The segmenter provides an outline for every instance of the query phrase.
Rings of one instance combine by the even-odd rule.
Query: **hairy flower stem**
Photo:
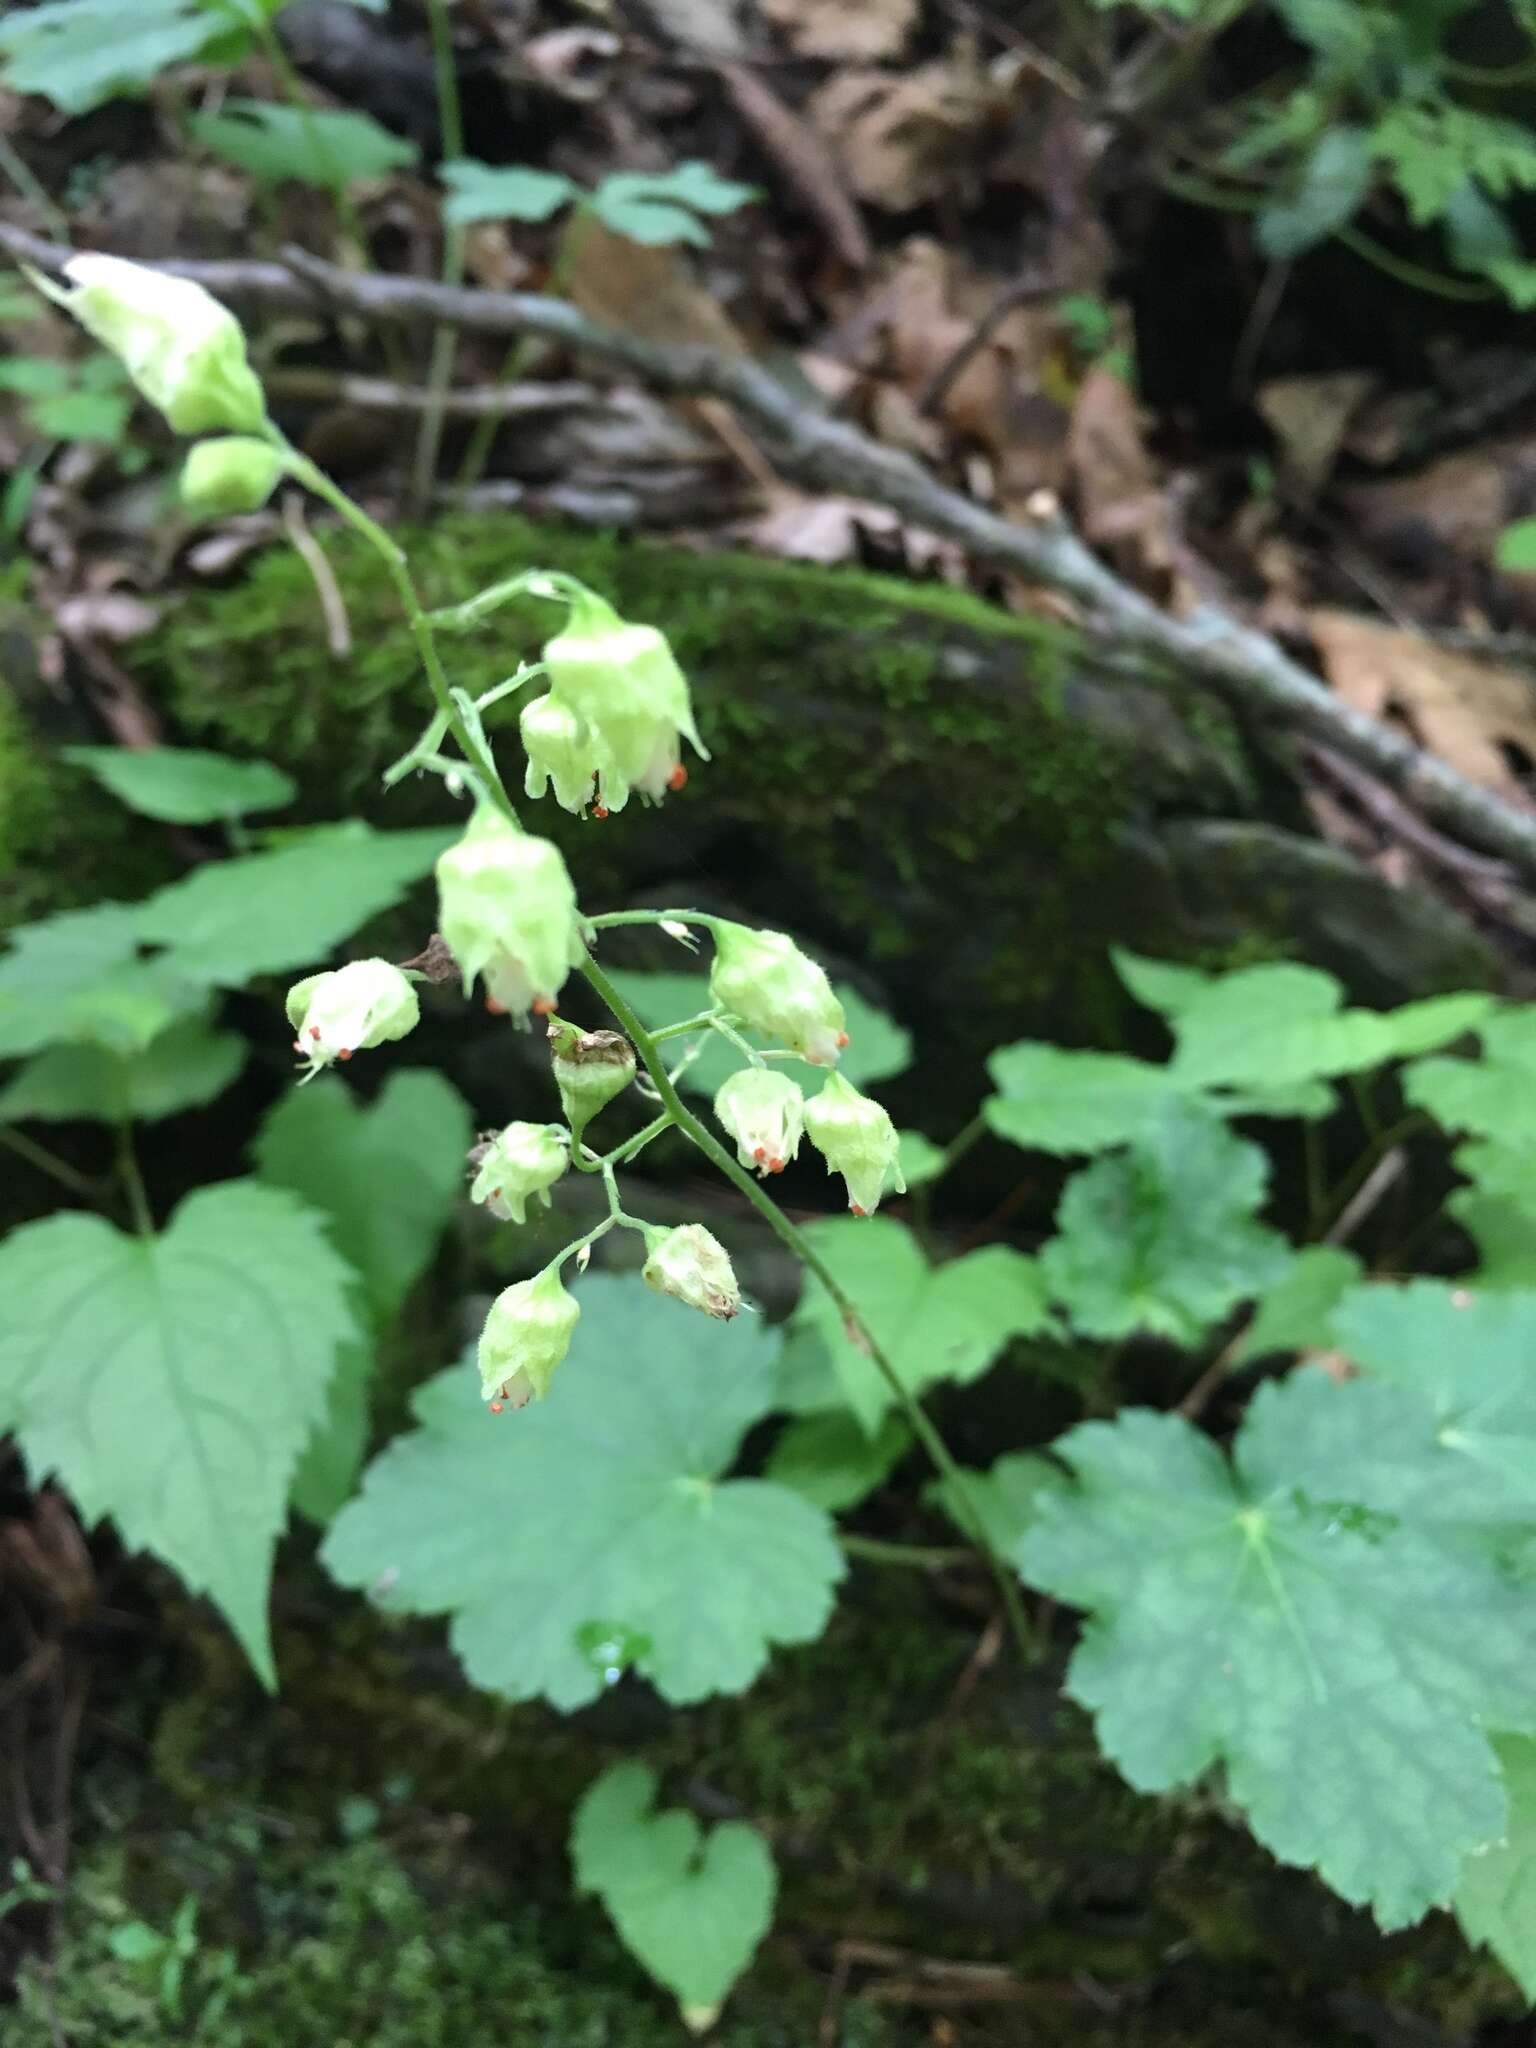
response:
[[[579,970],[632,1042],[660,1102],[671,1120],[757,1210],[797,1260],[815,1275],[847,1323],[859,1330],[871,1359],[972,1528],[993,1575],[1018,1648],[1027,1661],[1033,1661],[1037,1648],[1013,1571],[988,1538],[965,1475],[919,1401],[903,1381],[843,1288],[800,1230],[684,1104],[652,1037],[613,982],[588,954]],[[389,534],[313,463],[298,452],[273,427],[270,437],[282,448],[291,475],[330,506],[382,557],[397,591],[439,712],[489,798],[514,825],[521,823],[489,751],[478,744],[458,709],[438,652],[432,622],[418,595],[404,554]],[[589,921],[597,926],[656,921],[657,912],[614,913]],[[712,925],[716,920],[687,911],[686,921]]]
[[[753,1205],[797,1260],[816,1276],[846,1322],[858,1328],[870,1358],[902,1410],[914,1432],[976,1532],[977,1544],[989,1563],[1021,1655],[1032,1662],[1037,1648],[1013,1572],[988,1539],[965,1475],[919,1401],[903,1381],[881,1345],[869,1331],[854,1304],[809,1241],[750,1173],[746,1172],[684,1103],[674,1086],[648,1032],[613,982],[590,957],[578,968],[632,1042],[673,1122]]]

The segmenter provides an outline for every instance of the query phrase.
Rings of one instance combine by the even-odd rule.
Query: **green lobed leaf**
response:
[[[1031,1258],[1004,1245],[987,1246],[933,1268],[912,1234],[897,1220],[879,1215],[867,1219],[833,1218],[807,1226],[806,1236],[854,1305],[864,1327],[886,1353],[900,1382],[914,1393],[943,1380],[964,1384],[980,1377],[1011,1338],[1038,1334],[1052,1324],[1039,1269]],[[896,1399],[860,1338],[848,1333],[841,1313],[813,1273],[790,1320],[790,1343],[803,1345],[799,1361],[811,1370],[780,1377],[783,1404],[813,1412],[846,1405],[869,1436],[874,1437]]]
[[[1290,261],[1321,242],[1350,221],[1369,193],[1374,167],[1373,139],[1370,130],[1341,124],[1328,129],[1304,160],[1297,186],[1288,198],[1267,204],[1257,217],[1257,238],[1262,251],[1274,261]]]
[[[1406,1100],[1430,1114],[1449,1132],[1469,1131],[1498,1140],[1506,1147],[1521,1144],[1536,1147],[1536,1005],[1489,1014],[1476,1026],[1482,1049],[1480,1058],[1448,1057],[1420,1058],[1405,1068],[1402,1079]]]
[[[192,134],[207,150],[269,185],[291,180],[340,193],[358,181],[377,178],[418,163],[420,154],[416,144],[391,132],[367,114],[348,109],[321,109],[233,97],[225,99],[217,112],[191,114],[188,125]]]
[[[928,1482],[923,1498],[941,1509],[969,1541],[983,1540],[998,1557],[1013,1555],[1036,1516],[1043,1496],[1070,1486],[1065,1471],[1050,1459],[1033,1452],[1006,1453],[986,1471],[963,1468],[964,1488],[958,1489],[947,1475]]]
[[[913,1440],[909,1426],[897,1413],[887,1414],[875,1435],[869,1436],[851,1415],[836,1409],[795,1417],[782,1431],[767,1462],[766,1476],[832,1514],[850,1509],[882,1483],[910,1448]]]
[[[466,1154],[472,1141],[471,1117],[462,1097],[444,1077],[426,1069],[393,1072],[373,1102],[365,1107],[336,1074],[288,1092],[269,1114],[252,1149],[262,1182],[289,1189],[325,1218],[335,1245],[359,1274],[374,1321],[389,1321],[425,1270],[464,1186]]]
[[[34,1058],[0,1092],[0,1120],[98,1120],[115,1124],[127,1119],[150,1121],[208,1103],[230,1086],[245,1064],[249,1044],[237,1033],[212,1029],[203,1018],[191,1015],[173,1021],[141,1050],[119,1054],[95,1044],[57,1045]]]
[[[1302,1373],[1260,1388],[1237,1439],[1232,1463],[1183,1420],[1136,1410],[1074,1430],[1054,1448],[1078,1476],[1074,1491],[1042,1497],[1017,1554],[1028,1582],[1092,1612],[1069,1670],[1069,1691],[1094,1713],[1101,1745],[1134,1787],[1154,1792],[1189,1783],[1217,1764],[1257,1838],[1283,1861],[1314,1867],[1347,1901],[1370,1905],[1384,1928],[1405,1925],[1451,1897],[1466,1859],[1501,1835],[1506,1807],[1488,1729],[1530,1729],[1536,1716],[1529,1678],[1536,1649],[1536,1617],[1527,1594],[1463,1539],[1361,1506],[1358,1494],[1333,1492],[1336,1481],[1372,1469],[1358,1446],[1382,1426],[1434,1439],[1434,1420],[1413,1390]],[[1347,1457],[1332,1453],[1340,1434],[1355,1440]]]
[[[157,892],[133,912],[138,935],[169,947],[168,963],[209,982],[237,987],[255,975],[311,966],[372,917],[400,900],[431,868],[454,835],[434,828],[382,833],[356,822],[316,831],[276,850],[213,863]]]
[[[850,1042],[839,1060],[838,1071],[854,1086],[865,1090],[908,1069],[912,1060],[912,1041],[909,1033],[846,984],[834,983],[834,989],[844,1008]],[[611,978],[649,1030],[702,1013],[711,1006],[707,975],[610,969]],[[705,1040],[705,1051],[684,1070],[678,1085],[685,1091],[712,1097],[726,1078],[746,1064],[739,1052],[716,1033],[701,1031],[698,1037]],[[778,1063],[812,1093],[819,1070],[798,1059]],[[670,1063],[675,1064],[675,1052],[698,1041],[685,1035],[668,1043]],[[765,1044],[755,1033],[743,1032],[748,1041]]]
[[[1449,1197],[1446,1206],[1476,1244],[1479,1258],[1474,1282],[1481,1290],[1536,1286],[1536,1220],[1532,1207],[1480,1188],[1464,1188]],[[1526,1161],[1527,1182],[1536,1198],[1536,1158]]]
[[[1243,1298],[1260,1295],[1280,1278],[1291,1255],[1281,1239],[1256,1219],[1269,1179],[1264,1152],[1230,1132],[1208,1107],[1174,1100],[1125,1151],[1099,1158],[1070,1180],[1057,1210],[1057,1234],[1040,1253],[1039,1266],[1048,1294],[1066,1310],[1075,1328],[1090,1336],[1115,1339],[1146,1331],[1191,1346]]]
[[[1307,1245],[1298,1250],[1286,1268],[1266,1290],[1236,1352],[1234,1362],[1240,1365],[1275,1353],[1327,1348],[1334,1343],[1332,1315],[1345,1294],[1363,1278],[1359,1260],[1344,1248],[1328,1245]]]
[[[913,1130],[902,1130],[898,1132],[899,1143],[898,1162],[902,1178],[909,1193],[940,1178],[945,1170],[948,1156],[945,1148],[936,1144],[923,1134]]]
[[[240,760],[198,749],[167,747],[140,748],[79,746],[64,749],[64,758],[86,770],[133,811],[163,821],[184,824],[211,823],[283,806],[293,801],[297,789],[289,775],[263,760]]]
[[[612,231],[646,246],[667,246],[684,242],[706,248],[712,238],[697,214],[721,215],[735,210],[757,197],[755,189],[720,179],[706,163],[686,162],[669,174],[619,173],[606,177],[587,198],[584,205]]]
[[[18,928],[10,936],[10,949],[0,960],[0,1058],[18,1058],[57,1043],[93,1043],[124,1053],[142,1051],[177,1015],[205,1006],[206,994],[198,982],[167,962],[140,958],[138,907],[104,903]]]
[[[114,443],[122,437],[132,410],[132,402],[127,396],[114,393],[75,390],[34,400],[26,409],[29,422],[37,432],[54,440]]]
[[[696,2033],[708,2028],[771,1925],[777,1884],[772,1857],[758,1832],[742,1821],[725,1822],[705,1832],[686,1809],[655,1810],[656,1774],[638,1761],[615,1764],[589,1787],[574,1814],[570,1847],[578,1890],[598,1894],[629,1951],[654,1978],[677,1997],[685,2022]]]
[[[221,1608],[265,1683],[275,1683],[265,1604],[273,1554],[295,1463],[322,1410],[338,1347],[354,1335],[347,1268],[325,1242],[320,1221],[284,1192],[239,1180],[195,1191],[156,1238],[131,1238],[97,1217],[69,1213],[20,1228],[0,1246],[0,1428],[14,1431],[35,1484],[54,1476],[69,1490],[87,1523],[110,1516],[130,1548],[149,1550]]]
[[[989,1127],[998,1135],[1025,1148],[1060,1154],[1093,1152],[1125,1143],[1139,1134],[1174,1092],[1166,1069],[1123,1055],[1068,1050],[1026,1041],[993,1052],[986,1065],[998,1092],[982,1104]]]
[[[1500,1735],[1494,1741],[1509,1809],[1502,1837],[1472,1855],[1463,1870],[1453,1901],[1456,1915],[1469,1941],[1486,1946],[1513,1976],[1528,1999],[1536,2005],[1536,1740],[1529,1735]]]
[[[285,1096],[270,1113],[252,1149],[262,1182],[289,1189],[325,1218],[333,1242],[359,1277],[371,1327],[377,1334],[392,1320],[429,1263],[463,1189],[465,1161],[472,1135],[469,1111],[456,1090],[435,1071],[407,1070],[392,1073],[371,1105],[363,1107],[338,1077],[329,1076]],[[324,1412],[294,1476],[293,1502],[310,1520],[328,1522],[353,1492],[366,1455],[374,1349],[361,1343],[342,1350]]]
[[[746,1688],[764,1665],[771,1645],[812,1640],[824,1628],[843,1563],[824,1514],[772,1481],[724,1478],[744,1432],[774,1406],[772,1336],[744,1318],[722,1325],[648,1290],[637,1278],[591,1275],[575,1289],[583,1317],[547,1399],[502,1419],[486,1414],[467,1366],[440,1376],[416,1397],[417,1429],[395,1441],[369,1468],[362,1492],[333,1523],[322,1553],[334,1576],[392,1611],[452,1614],[452,1641],[472,1682],[518,1700],[543,1696],[566,1712],[593,1699],[630,1664],[674,1704]]]
[[[525,166],[495,167],[470,158],[441,163],[438,174],[448,193],[443,210],[446,221],[459,226],[490,220],[513,219],[541,223],[579,196],[582,188],[562,174]]]
[[[0,81],[14,92],[39,94],[69,114],[82,114],[114,96],[143,92],[168,65],[193,59],[230,38],[235,18],[198,0],[137,0],[126,10],[122,0],[47,0],[40,7],[12,9],[0,23]]]

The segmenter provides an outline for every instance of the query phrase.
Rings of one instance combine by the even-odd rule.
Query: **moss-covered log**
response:
[[[873,980],[873,992],[918,1028],[930,1074],[953,1074],[957,1102],[973,1095],[980,1052],[1021,1033],[1114,1042],[1129,1014],[1106,963],[1113,942],[1213,964],[1282,954],[1317,960],[1375,1001],[1497,980],[1498,963],[1471,928],[1435,902],[1398,891],[1307,836],[1295,789],[1210,693],[1176,674],[1129,664],[1062,625],[1009,615],[950,589],[478,518],[403,536],[431,600],[446,603],[534,562],[574,572],[667,630],[692,677],[713,761],[662,809],[584,825],[545,805],[539,824],[563,842],[589,907],[665,897],[703,903],[792,927]],[[413,650],[379,564],[347,535],[326,540],[349,615],[355,652],[341,660],[328,653],[311,575],[292,553],[274,549],[232,588],[180,596],[159,631],[130,651],[136,676],[173,731],[189,742],[269,756],[296,775],[310,819],[357,809],[382,822],[413,823],[452,815],[452,799],[429,777],[384,795],[379,771],[415,738],[428,709]],[[450,645],[455,678],[473,690],[502,680],[553,621],[550,607],[527,603]],[[23,829],[46,868],[60,845],[58,806]]]

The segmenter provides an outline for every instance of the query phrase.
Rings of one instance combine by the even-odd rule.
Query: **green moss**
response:
[[[200,1612],[171,1609],[171,1628],[200,1653],[100,1693],[76,1811],[93,1818],[83,1829],[51,1998],[71,2048],[192,2040],[202,2048],[525,2048],[658,2048],[678,2038],[675,2017],[622,1951],[597,1906],[571,1897],[565,1842],[572,1804],[609,1760],[640,1753],[660,1769],[667,1798],[752,1816],[772,1837],[783,1886],[776,1930],[726,2012],[722,2048],[803,2048],[818,2037],[835,1943],[852,1935],[927,1957],[1002,1966],[1020,1987],[1014,2000],[953,2009],[967,2044],[1039,2048],[1354,2047],[1353,2017],[1333,2005],[1341,1983],[1362,2010],[1465,2029],[1519,2007],[1500,1972],[1465,1953],[1447,1920],[1387,1941],[1302,1874],[1279,1869],[1205,1799],[1140,1799],[1097,1756],[1084,1718],[1058,1701],[1057,1674],[993,1671],[962,1692],[976,1625],[903,1574],[859,1572],[822,1643],[779,1658],[751,1695],[674,1713],[631,1683],[570,1720],[466,1693],[434,1627],[381,1622],[291,1565],[280,1584],[281,1697],[269,1706]],[[181,2020],[159,2009],[152,1973],[114,1958],[111,1931],[132,1917],[163,1930],[189,1891],[203,1901]],[[856,1972],[837,2037],[842,2048],[917,2048],[934,2040],[932,2012],[863,2000]],[[44,1979],[29,1972],[6,2048],[46,2048],[52,2039]]]

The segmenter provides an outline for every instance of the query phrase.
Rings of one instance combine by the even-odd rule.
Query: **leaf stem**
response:
[[[131,1121],[126,1119],[118,1127],[117,1170],[127,1196],[134,1229],[139,1236],[149,1238],[155,1236],[155,1225],[136,1152]]]
[[[101,1185],[73,1167],[52,1151],[9,1125],[0,1124],[0,1143],[38,1170],[82,1198],[94,1203],[100,1197]]]
[[[579,970],[631,1039],[671,1120],[751,1203],[799,1262],[815,1276],[846,1321],[858,1329],[869,1357],[934,1464],[979,1533],[985,1529],[965,1474],[935,1426],[828,1266],[803,1233],[685,1105],[672,1082],[648,1032],[603,969],[589,956]],[[1027,1661],[1034,1658],[1036,1645],[1011,1568],[985,1537],[980,1546],[990,1567],[1019,1649]]]
[[[434,330],[426,387],[426,399],[414,456],[410,495],[411,508],[419,516],[428,504],[440,449],[445,405],[457,348],[457,329],[443,321]],[[463,125],[446,0],[427,0],[442,158],[450,161],[463,156]],[[450,223],[445,226],[441,280],[446,287],[462,283],[465,240],[464,229]]]
[[[841,1533],[838,1540],[841,1548],[849,1557],[877,1564],[923,1570],[942,1569],[972,1559],[976,1553],[971,1546],[927,1546],[888,1541],[850,1533]]]

